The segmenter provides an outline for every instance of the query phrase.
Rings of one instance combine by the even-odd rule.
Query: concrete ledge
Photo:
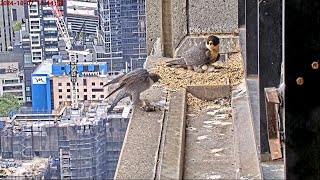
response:
[[[220,39],[219,53],[223,54],[236,52],[240,52],[240,45],[239,36],[227,35],[217,35]],[[205,41],[205,40],[207,36],[187,36],[182,40],[180,44],[176,49],[174,53],[174,57],[178,57],[181,56],[182,53],[191,47],[199,44]]]
[[[236,168],[238,169],[237,174],[237,179],[261,179],[261,172],[259,164],[259,160],[257,151],[252,118],[249,106],[249,98],[247,92],[247,88],[246,84],[242,84],[238,89],[233,91],[232,94],[233,119],[234,123],[234,138],[235,146]]]
[[[160,170],[158,178],[163,179],[183,179],[183,172],[184,164],[183,166],[184,159],[185,139],[186,117],[186,90],[184,89],[176,92],[173,92],[170,96],[170,100],[169,109],[167,115],[167,119],[165,125],[165,135],[163,135],[164,142]]]
[[[162,130],[162,126],[164,115],[164,111],[146,112],[140,110],[140,107],[135,107],[128,125],[127,130],[122,148],[119,159],[114,179],[154,179],[156,172],[156,167],[158,159],[159,144],[160,142]],[[161,89],[156,87],[152,87],[141,95],[142,100],[144,98],[148,99],[151,103],[158,102],[166,99],[167,93]]]
[[[230,86],[228,85],[207,85],[199,86],[197,85],[187,86],[187,91],[193,95],[194,96],[202,100],[214,100],[218,98],[230,97]]]

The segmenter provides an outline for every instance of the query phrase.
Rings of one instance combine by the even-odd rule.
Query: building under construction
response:
[[[113,179],[124,136],[129,119],[120,113],[116,114],[106,115],[107,104],[98,103],[90,103],[86,104],[79,104],[79,110],[80,114],[74,115],[73,111],[68,107],[63,107],[51,114],[17,114],[13,116],[11,120],[2,131],[1,136],[1,153],[3,159],[31,160],[36,157],[52,158],[52,162],[48,167],[48,173],[46,177],[52,179]]]

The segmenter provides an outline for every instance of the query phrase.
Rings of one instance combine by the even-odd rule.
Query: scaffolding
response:
[[[50,164],[47,176],[51,179],[113,179],[122,144],[129,119],[114,115],[110,118],[106,116],[105,110],[107,109],[105,104],[93,103],[87,105],[81,104],[81,112],[78,117],[73,116],[72,110],[67,107],[59,118],[49,118],[42,116],[31,116],[27,119],[23,118],[13,119],[11,123],[6,125],[3,130],[1,136],[1,150],[2,157],[8,159],[31,160],[36,157],[40,157],[51,158],[58,162]]]

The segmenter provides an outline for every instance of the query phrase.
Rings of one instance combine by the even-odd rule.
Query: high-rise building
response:
[[[123,60],[128,63],[129,66],[133,66],[133,69],[138,68],[142,68],[145,60],[147,56],[146,45],[146,38],[145,15],[145,0],[121,0],[121,25],[122,37],[121,39]]]
[[[103,34],[101,29],[102,27],[100,17],[101,11],[100,13],[99,5],[97,0],[85,0],[87,1],[79,0],[67,0],[67,23],[70,35],[72,39],[77,41],[74,44],[73,48],[78,50],[89,49],[93,50],[94,45],[102,45]],[[77,39],[73,38],[77,37]]]
[[[116,169],[127,127],[129,119],[128,117],[123,117],[121,112],[119,113],[106,116],[106,111],[107,105],[102,103],[85,103],[80,103],[80,113],[75,117],[71,108],[63,106],[57,111],[51,114],[34,114],[27,110],[22,110],[17,113],[9,120],[1,132],[1,156],[6,163],[10,163],[9,159],[14,159],[14,162],[39,159],[47,158],[51,159],[45,175],[45,179],[96,179],[100,180],[113,179]],[[27,173],[26,175],[33,175],[33,178],[40,179],[34,175],[39,173],[38,169],[33,168],[29,171],[36,170],[33,174]],[[15,169],[14,165],[12,166],[4,166],[4,169]],[[38,163],[37,167],[47,163],[44,161]]]
[[[98,4],[97,0],[90,0],[83,2],[85,1],[77,0],[68,0],[67,3],[67,21],[69,29],[73,32],[79,32],[82,26],[84,25],[83,29],[82,30],[82,34],[86,34],[87,36],[91,35],[92,36],[96,36],[98,30],[100,25],[99,22],[99,17]]]
[[[33,72],[35,67],[32,63],[31,54],[31,49],[29,35],[29,23],[26,18],[28,13],[28,6],[24,6],[19,3],[13,4],[13,1],[12,4],[5,6],[0,6],[0,62],[3,63],[5,62],[8,63],[18,62],[19,63],[18,67],[24,75],[24,79],[20,82],[24,84],[22,92],[25,97],[21,98],[21,94],[17,93],[17,97],[24,100],[26,105],[31,106],[31,72]],[[15,87],[16,88],[22,87],[20,85]],[[12,2],[7,1],[8,3]]]
[[[30,40],[31,58],[32,63],[39,63],[44,60],[51,60],[53,55],[59,55],[59,48],[58,41],[59,41],[57,28],[54,15],[52,13],[52,9],[48,3],[43,3],[47,1],[35,0],[31,5],[26,5],[27,12],[29,21],[29,36],[25,37]],[[60,6],[59,7],[63,15],[65,14],[66,5],[65,1],[61,0],[62,1],[58,1]]]
[[[11,94],[17,97],[21,102],[25,102],[25,90],[24,77],[23,72],[21,72],[19,67],[18,62],[14,62],[10,63],[0,63],[0,95],[7,94]]]
[[[71,104],[71,91],[70,66],[68,63],[62,62],[50,63],[52,62],[42,62],[38,67],[32,75],[32,107],[34,111],[44,111],[51,112],[51,110],[57,109],[61,105],[66,104]],[[79,75],[78,80],[78,99],[80,102],[89,101],[103,101],[107,93],[107,87],[102,86],[107,83],[107,70],[106,63],[82,62],[84,63],[78,63],[77,67]]]
[[[21,24],[23,20],[24,16],[24,11],[23,6],[16,4],[12,3],[9,1],[2,1],[3,6],[2,4],[0,7],[0,52],[9,51],[10,51],[13,46],[17,43],[22,43],[18,40],[21,38],[17,37],[16,43],[15,40],[15,35],[20,36],[19,31],[21,28]],[[8,5],[4,5],[4,3],[8,3]]]
[[[146,57],[147,57],[146,48],[146,39],[145,16],[145,0],[103,0],[103,9],[104,14],[101,14],[103,22],[104,27],[104,31],[105,39],[104,37],[105,54],[103,58],[108,62],[110,69],[108,70],[121,70],[126,68],[126,62],[128,66],[132,66],[133,69],[140,67],[142,67]]]

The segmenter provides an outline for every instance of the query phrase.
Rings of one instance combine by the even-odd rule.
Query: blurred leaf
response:
[[[21,28],[22,24],[22,22],[18,22],[13,25],[13,29],[15,32],[21,30],[22,26]]]
[[[0,97],[0,114],[1,116],[6,115],[9,113],[10,113],[11,110],[20,108],[20,103],[18,98],[13,95],[9,94],[5,94],[1,96]]]

